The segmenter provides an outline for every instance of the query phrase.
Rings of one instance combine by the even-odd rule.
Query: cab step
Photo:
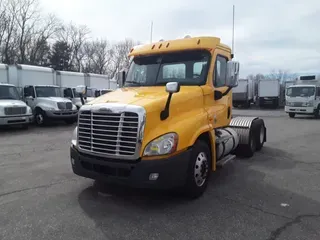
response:
[[[229,162],[236,158],[236,155],[230,154],[224,157],[216,163],[217,168],[218,167],[222,167]]]

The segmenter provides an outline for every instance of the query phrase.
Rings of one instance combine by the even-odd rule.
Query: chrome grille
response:
[[[66,103],[64,102],[59,102],[57,103],[58,109],[66,109]]]
[[[72,109],[72,103],[70,102],[59,102],[57,103],[58,109]]]
[[[294,102],[293,105],[295,107],[302,107],[303,103],[301,102]]]
[[[111,113],[94,112],[89,110],[87,111],[84,110],[79,113],[78,132],[78,142],[81,149],[102,155],[116,155],[131,156],[135,154],[138,136],[139,121],[138,114],[133,112]]]
[[[66,105],[66,109],[72,109],[72,103],[71,102],[67,102]]]
[[[5,111],[5,115],[19,115],[26,114],[26,112],[27,108],[25,107],[7,107],[3,110]]]

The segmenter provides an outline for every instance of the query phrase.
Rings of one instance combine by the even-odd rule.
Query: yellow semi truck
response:
[[[216,170],[218,165],[223,165],[239,155],[250,157],[262,148],[266,138],[266,128],[263,119],[256,117],[232,117],[232,88],[237,86],[239,74],[239,63],[232,60],[231,49],[225,45],[216,37],[193,37],[159,42],[132,48],[129,54],[131,61],[128,71],[118,75],[120,88],[93,100],[80,108],[78,116],[78,124],[73,133],[70,151],[70,155],[73,172],[80,176],[105,182],[142,188],[171,189],[180,188],[188,197],[197,198],[206,190],[210,174]],[[84,91],[79,87],[78,92]]]

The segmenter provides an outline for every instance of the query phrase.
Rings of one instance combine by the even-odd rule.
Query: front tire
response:
[[[209,147],[207,143],[201,140],[197,140],[192,149],[187,175],[186,183],[183,190],[186,196],[191,199],[195,199],[201,196],[205,191],[207,187],[208,182],[211,171],[211,155]]]
[[[320,117],[320,104],[315,111],[314,113],[314,117],[317,119],[319,119]]]
[[[36,110],[35,118],[35,122],[38,126],[42,126],[46,124],[47,123],[47,119],[45,113],[42,109],[37,109],[39,110]]]

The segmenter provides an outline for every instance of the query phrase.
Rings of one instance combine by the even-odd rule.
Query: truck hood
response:
[[[135,87],[121,88],[107,94],[101,96],[86,104],[87,105],[109,103],[116,103],[129,104],[141,106],[146,110],[146,123],[144,133],[145,144],[150,140],[168,132],[177,131],[177,129],[182,129],[176,126],[184,125],[188,128],[190,124],[194,125],[195,120],[190,119],[190,117],[196,119],[202,119],[203,115],[208,115],[204,110],[204,100],[202,87],[196,86],[181,86],[180,91],[172,95],[169,112],[169,117],[162,121],[160,118],[161,111],[164,110],[168,96],[164,86],[156,86],[154,87]],[[177,132],[178,134],[182,134],[181,132]]]
[[[147,112],[160,111],[164,109],[168,96],[164,86],[157,86],[153,87],[135,87],[121,88],[109,93],[96,98],[86,104],[90,105],[93,104],[110,103],[114,103],[131,104],[141,106],[145,108]],[[200,87],[196,86],[183,86],[180,88],[180,92],[173,94],[170,106],[171,113],[175,105],[183,104],[183,108],[186,109],[188,108],[187,102],[193,98],[198,97],[203,95]]]
[[[72,101],[66,98],[58,97],[39,97],[38,99],[42,101],[46,101],[57,102],[70,102]]]
[[[16,106],[18,106],[25,107],[26,105],[26,103],[20,100],[15,100],[10,99],[6,100],[0,100],[0,107]]]

